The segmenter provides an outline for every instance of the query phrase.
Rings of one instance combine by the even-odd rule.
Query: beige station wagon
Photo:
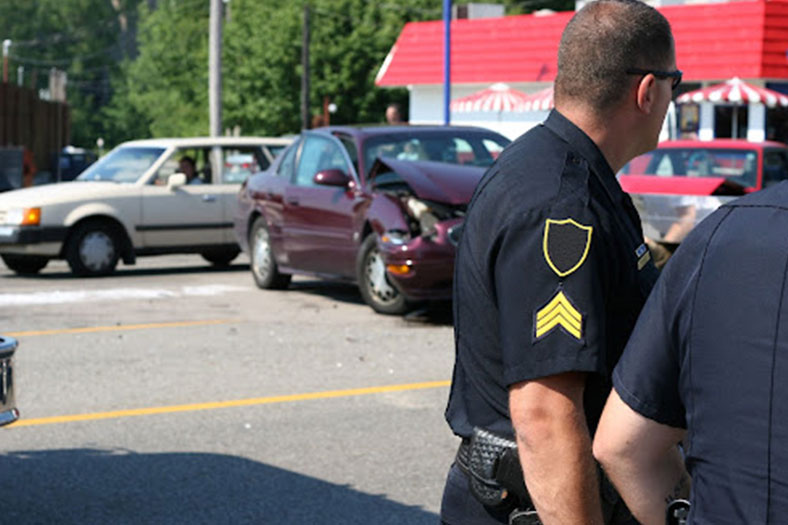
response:
[[[45,267],[50,259],[66,259],[74,275],[95,276],[113,273],[119,260],[133,265],[137,256],[180,253],[198,253],[214,265],[227,265],[240,253],[232,231],[235,202],[240,185],[248,175],[268,167],[278,152],[291,143],[290,138],[220,137],[140,140],[121,144],[82,173],[74,181],[14,190],[0,194],[0,256],[9,268],[19,274],[35,274]],[[184,171],[195,171],[190,180]]]

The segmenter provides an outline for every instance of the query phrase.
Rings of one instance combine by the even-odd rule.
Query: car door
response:
[[[231,233],[232,221],[225,214],[225,198],[228,192],[227,184],[214,183],[212,174],[214,170],[211,159],[211,146],[196,148],[177,148],[159,169],[156,174],[142,190],[142,206],[141,221],[137,229],[141,232],[144,247],[148,249],[194,246],[213,246],[227,243]],[[198,176],[193,183],[175,187],[168,185],[170,176],[179,171],[179,161],[185,157],[191,157],[195,162]]]
[[[285,188],[283,221],[285,249],[288,254],[291,266],[296,269],[325,274],[353,277],[354,273],[356,251],[353,238],[354,212],[362,201],[355,172],[351,166],[347,154],[338,141],[332,137],[308,133],[303,140],[291,184]],[[342,170],[354,182],[344,187],[318,185],[313,180],[318,172],[329,169]]]

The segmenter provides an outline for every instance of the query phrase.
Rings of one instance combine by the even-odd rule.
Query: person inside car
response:
[[[179,162],[179,167],[178,171],[185,174],[187,178],[187,184],[202,184],[202,180],[197,176],[195,160],[189,156],[183,156]]]

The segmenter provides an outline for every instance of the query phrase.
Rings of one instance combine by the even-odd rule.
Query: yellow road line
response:
[[[24,337],[48,335],[71,334],[136,330],[149,329],[214,325],[240,322],[239,320],[225,319],[219,319],[215,320],[185,321],[176,322],[156,323],[104,326],[34,331],[8,332],[4,332],[4,335],[17,338]]]
[[[392,392],[396,392],[429,389],[450,386],[450,380],[436,381],[362,388],[265,397],[227,401],[135,409],[98,413],[59,416],[31,419],[22,419],[5,428],[43,425],[140,416],[227,408],[291,402],[357,396]]]

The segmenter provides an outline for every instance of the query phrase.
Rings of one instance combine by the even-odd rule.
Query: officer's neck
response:
[[[636,133],[628,124],[629,120],[625,118],[620,112],[612,112],[603,116],[578,105],[565,105],[556,108],[560,113],[580,129],[597,145],[614,173],[618,172],[627,162],[639,154],[640,144]]]

